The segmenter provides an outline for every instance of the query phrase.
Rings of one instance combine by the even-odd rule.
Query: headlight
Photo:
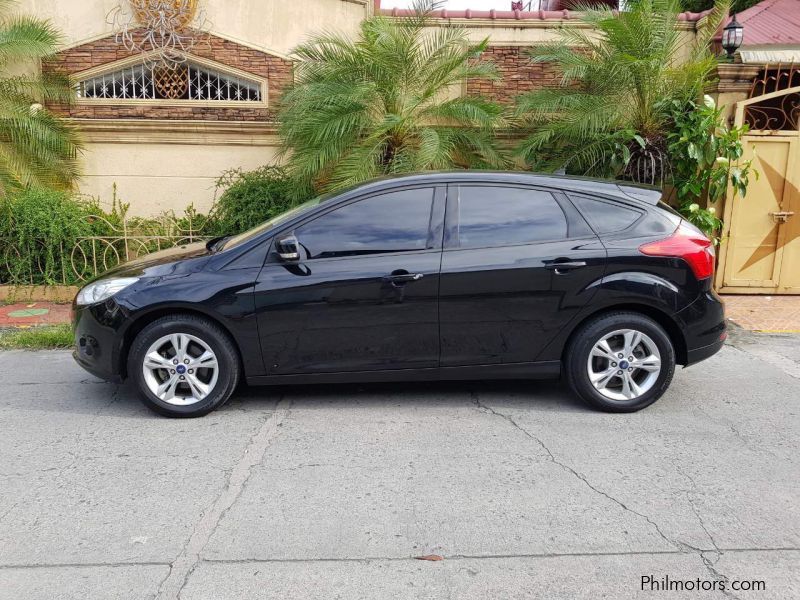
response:
[[[123,289],[137,282],[140,278],[132,277],[125,278],[114,278],[99,280],[88,285],[81,289],[77,297],[76,301],[78,305],[85,305],[94,304],[106,300]]]

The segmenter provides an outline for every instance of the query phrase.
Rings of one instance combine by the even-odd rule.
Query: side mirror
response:
[[[289,262],[298,261],[300,256],[299,251],[299,243],[297,239],[294,235],[290,235],[281,239],[276,242],[276,250],[281,260]]]

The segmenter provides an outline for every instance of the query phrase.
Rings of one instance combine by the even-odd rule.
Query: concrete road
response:
[[[99,382],[80,371],[67,352],[0,352],[0,600],[184,599],[189,600],[378,598],[382,599],[629,598],[800,598],[800,337],[738,334],[719,355],[696,367],[678,372],[670,392],[651,408],[631,416],[590,412],[557,384],[536,382],[302,387],[244,390],[222,410],[196,421],[157,418],[141,406],[130,388]],[[661,585],[669,580],[717,590],[654,592],[644,576]],[[414,560],[423,555],[442,555],[442,561]],[[734,583],[757,588],[762,591],[732,590]]]

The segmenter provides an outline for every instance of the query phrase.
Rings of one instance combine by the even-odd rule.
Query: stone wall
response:
[[[119,103],[98,101],[80,102],[70,107],[57,107],[60,112],[74,118],[126,118],[255,121],[271,120],[274,116],[274,107],[282,91],[292,80],[293,63],[289,60],[209,34],[198,34],[198,42],[191,51],[193,55],[241,70],[267,80],[268,84],[268,107],[249,107],[181,106],[165,101],[159,104],[133,101]],[[43,65],[44,70],[60,70],[71,75],[120,60],[133,56],[113,35],[64,50],[56,55],[55,59]]]
[[[495,64],[500,76],[499,80],[481,79],[472,79],[467,82],[466,93],[483,96],[504,103],[511,103],[516,96],[532,90],[559,86],[560,74],[553,66],[546,63],[533,64],[527,54],[529,47],[519,46],[490,46],[486,52],[481,56],[482,60]]]

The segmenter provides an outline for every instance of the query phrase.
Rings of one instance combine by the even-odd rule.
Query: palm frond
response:
[[[464,96],[432,105],[421,112],[420,115],[448,125],[483,128],[500,127],[504,125],[502,108],[494,102],[475,96]]]
[[[458,28],[433,29],[426,26],[431,12],[440,3],[421,0],[411,16],[399,19],[376,16],[362,22],[358,35],[353,40],[333,33],[319,34],[293,51],[301,60],[294,85],[283,94],[279,110],[280,131],[289,168],[296,177],[320,190],[335,190],[380,174],[399,173],[416,170],[503,162],[494,145],[493,129],[504,122],[500,106],[484,99],[454,97],[453,93],[465,80],[474,77],[497,78],[496,66],[478,59],[488,42],[470,43],[465,32]]]
[[[550,62],[562,75],[561,87],[523,94],[517,100],[512,120],[529,132],[516,151],[529,164],[547,164],[595,173],[608,170],[618,159],[633,132],[646,140],[662,140],[670,117],[665,107],[670,100],[695,98],[707,83],[716,62],[708,51],[709,35],[704,33],[698,45],[686,49],[687,39],[678,26],[679,0],[637,0],[630,4],[629,10],[616,14],[607,7],[593,5],[577,6],[590,30],[568,29],[559,32],[558,39],[533,49],[530,54],[533,62]],[[711,31],[716,30],[716,15],[724,13],[726,0],[719,0],[707,27]]]
[[[66,105],[73,101],[74,93],[68,76],[46,70],[43,74],[0,77],[0,194],[31,187],[70,188],[80,173],[78,157],[83,146],[76,129],[66,121],[41,105],[46,104]],[[7,0],[0,0],[0,12],[4,17],[0,23],[0,69],[6,73],[15,71],[18,63],[24,66],[48,57],[54,53],[61,40],[59,33],[50,23],[30,16],[6,16],[14,3]]]
[[[79,173],[77,153],[81,146],[80,138],[76,130],[62,119],[43,109],[33,113],[27,103],[6,101],[0,102],[0,122],[2,122],[2,136],[0,140],[0,160],[3,170],[13,175],[10,185],[21,188],[34,186],[58,188],[69,188]]]
[[[14,98],[25,97],[33,101],[48,103],[52,102],[66,104],[73,102],[75,97],[74,91],[67,76],[59,73],[45,72],[37,76],[21,76],[4,78],[0,79],[0,103],[5,98]]]
[[[30,16],[15,16],[5,20],[0,29],[0,65],[6,65],[13,61],[39,59],[44,58],[53,54],[61,40],[60,34],[49,22]]]

